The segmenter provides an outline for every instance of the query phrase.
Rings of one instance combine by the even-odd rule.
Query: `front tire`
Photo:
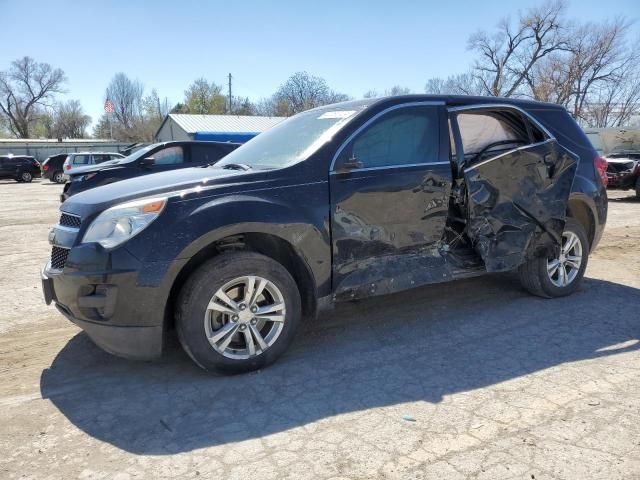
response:
[[[636,179],[635,188],[635,194],[637,198],[640,198],[640,176]]]
[[[288,348],[301,321],[301,303],[299,291],[293,278],[281,264],[263,255],[251,252],[223,253],[208,261],[193,273],[184,285],[178,297],[176,312],[176,327],[182,347],[196,363],[205,370],[228,373],[239,373],[259,369],[272,363]]]
[[[579,288],[587,266],[590,247],[586,233],[582,225],[572,218],[567,218],[562,239],[563,244],[558,258],[533,258],[518,268],[518,272],[521,283],[526,290],[535,295],[547,298],[553,298],[570,295]]]

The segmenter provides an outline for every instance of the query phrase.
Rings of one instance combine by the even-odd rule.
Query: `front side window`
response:
[[[341,161],[352,159],[361,163],[362,168],[371,168],[391,166],[413,165],[438,161],[439,147],[439,117],[437,107],[413,107],[402,108],[384,115],[358,134],[341,154]]]
[[[456,116],[465,157],[466,160],[482,160],[511,149],[530,143],[528,130],[523,118],[519,113],[505,110],[479,110],[481,111],[463,112]]]
[[[156,152],[152,155],[155,160],[154,165],[173,165],[185,163],[184,162],[183,148],[180,146],[175,146],[160,150]]]

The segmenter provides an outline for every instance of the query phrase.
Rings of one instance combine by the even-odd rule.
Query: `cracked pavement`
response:
[[[381,479],[640,479],[640,203],[624,192],[611,192],[610,216],[603,240],[591,259],[582,289],[571,297],[548,301],[527,295],[510,273],[433,286],[341,306],[304,327],[290,351],[273,366],[256,373],[231,377],[211,376],[197,369],[173,340],[165,357],[151,364],[117,359],[95,347],[83,333],[41,300],[38,270],[48,253],[46,230],[57,221],[57,196],[61,187],[41,182],[28,185],[0,182],[0,416],[0,478],[30,478],[137,479],[141,478],[316,479],[364,478]]]

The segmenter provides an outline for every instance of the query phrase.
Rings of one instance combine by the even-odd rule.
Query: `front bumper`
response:
[[[163,350],[165,310],[170,288],[163,283],[163,272],[167,272],[168,264],[150,264],[147,269],[124,250],[116,259],[104,250],[77,247],[70,250],[67,262],[70,266],[60,270],[52,269],[50,262],[42,269],[41,276],[44,299],[47,304],[53,303],[62,314],[85,331],[95,343],[109,353],[126,358],[148,360],[159,357]]]

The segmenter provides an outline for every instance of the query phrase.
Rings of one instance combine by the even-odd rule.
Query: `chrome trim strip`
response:
[[[405,168],[412,167],[420,167],[438,165],[451,165],[451,162],[447,161],[439,161],[437,162],[430,162],[414,164],[404,164],[392,165],[376,167],[372,167],[362,168],[350,170],[350,173],[354,173],[361,172],[382,170],[393,169]],[[333,171],[329,174],[337,174],[338,172]]]
[[[533,147],[540,146],[556,140],[552,138],[550,138],[542,142],[539,142],[515,148],[507,151],[497,156],[488,159],[468,167],[464,169],[464,173],[466,173],[470,170],[486,164],[507,155],[511,154],[515,152]]]
[[[419,102],[409,102],[395,105],[387,108],[379,112],[369,119],[357,129],[343,142],[334,155],[330,166],[329,173],[335,173],[334,169],[336,161],[341,152],[352,139],[364,129],[370,125],[371,123],[387,113],[398,109],[425,106],[445,106],[445,101],[421,101]],[[354,171],[360,171],[363,169],[355,169]],[[380,167],[371,167],[375,169]]]
[[[555,140],[555,138],[541,123],[530,114],[519,106],[511,104],[506,104],[496,103],[494,104],[479,104],[451,107],[447,109],[450,112],[456,112],[472,110],[480,110],[493,108],[504,109],[510,109],[515,110],[524,115],[550,138]]]

